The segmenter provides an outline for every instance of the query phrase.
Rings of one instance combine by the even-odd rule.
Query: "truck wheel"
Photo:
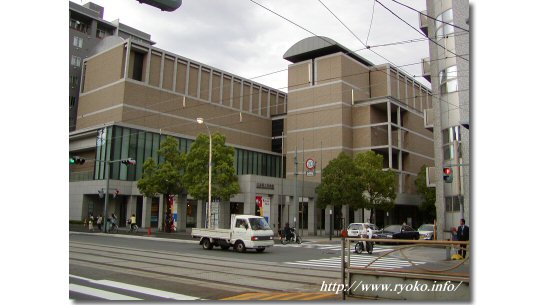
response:
[[[257,247],[256,252],[260,253],[264,251],[266,249],[264,248],[258,248]]]
[[[211,250],[213,248],[213,244],[211,243],[209,238],[205,238],[202,242],[203,249],[206,250]]]
[[[246,250],[244,243],[241,241],[237,241],[239,242],[236,242],[234,247],[237,252],[239,252],[244,253]]]

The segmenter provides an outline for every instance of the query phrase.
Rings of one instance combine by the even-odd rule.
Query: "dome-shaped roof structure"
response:
[[[296,43],[284,53],[283,58],[294,63],[327,55],[341,52],[351,57],[368,66],[373,66],[373,64],[367,60],[359,56],[353,52],[330,38],[321,36],[312,36],[304,39]]]

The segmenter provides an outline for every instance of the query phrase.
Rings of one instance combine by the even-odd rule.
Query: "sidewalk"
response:
[[[112,233],[114,234],[133,235],[150,237],[170,239],[194,240],[190,234],[192,228],[187,228],[186,231],[182,231],[170,233],[159,231],[155,228],[151,228],[151,232],[148,232],[148,228],[139,228],[138,233],[129,233],[129,227],[120,227],[117,233]],[[339,244],[342,238],[333,236],[331,241],[328,236],[302,236],[303,242],[321,243],[332,244]],[[85,227],[81,224],[69,224],[69,231],[78,232],[92,233],[92,231],[89,231],[87,227]],[[96,225],[94,225],[94,233],[100,233]]]

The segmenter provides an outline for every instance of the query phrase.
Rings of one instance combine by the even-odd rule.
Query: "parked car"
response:
[[[415,240],[419,240],[419,232],[415,230],[410,226],[406,225],[389,225],[376,234],[376,238],[385,239],[398,239]]]
[[[420,239],[429,240],[433,240],[434,226],[433,224],[423,224],[418,228],[419,236],[420,234]]]
[[[374,224],[368,223],[350,223],[347,229],[347,233],[349,237],[357,237],[361,234],[366,234],[366,230],[365,225],[368,225],[371,230],[372,230],[373,234],[375,234],[379,232],[379,228]]]

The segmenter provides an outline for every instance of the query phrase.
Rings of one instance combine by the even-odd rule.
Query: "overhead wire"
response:
[[[456,25],[455,24],[446,22],[442,20],[437,19],[428,15],[413,8],[407,5],[402,3],[395,0],[391,0],[394,2],[398,4],[416,12],[423,16],[424,16],[437,22],[438,22],[449,25],[455,28],[457,28],[464,31],[469,33],[469,30],[463,28]],[[374,1],[375,3],[375,0]]]
[[[430,38],[421,31],[417,29],[411,25],[397,14],[384,5],[378,0],[374,0],[387,10],[397,18],[416,31],[423,36],[428,37],[429,40],[446,51],[461,58],[466,61],[470,61],[469,60],[459,55],[458,55],[445,47],[441,45],[437,42]]]

